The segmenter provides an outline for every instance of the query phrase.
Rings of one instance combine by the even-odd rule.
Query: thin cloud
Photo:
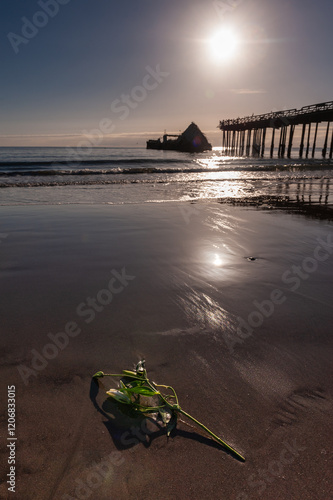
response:
[[[0,135],[0,139],[3,138],[48,138],[53,137],[57,138],[76,137],[82,137],[82,134],[75,133],[77,134],[18,134],[4,135]]]
[[[42,138],[69,138],[76,137],[82,139],[86,139],[90,137],[93,137],[97,134],[91,133],[92,134],[86,133],[82,134],[78,133],[71,134],[24,134],[0,135],[0,139],[15,138],[13,139],[20,138],[33,138],[37,139]],[[151,135],[161,134],[163,132],[155,131],[148,131],[142,132],[131,132],[113,133],[103,134],[103,137],[133,137]]]
[[[231,92],[237,94],[262,94],[267,93],[267,91],[263,89],[248,89],[240,88],[238,89],[230,89]]]

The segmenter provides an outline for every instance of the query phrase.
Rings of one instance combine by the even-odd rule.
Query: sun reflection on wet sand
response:
[[[224,180],[230,172],[223,172],[210,173],[208,174],[198,174],[197,179],[198,182],[188,183],[187,186],[187,193],[180,198],[182,200],[187,200],[195,198],[198,199],[203,199],[224,197],[229,198],[240,198],[248,195],[254,188],[249,184],[245,184],[241,178],[241,174],[237,175],[238,176],[233,175],[233,178],[238,177],[241,179],[232,181]],[[217,182],[222,181],[224,182]]]
[[[220,267],[222,264],[222,260],[218,254],[215,254],[214,261],[213,259],[213,264],[218,267]]]
[[[191,200],[195,199],[199,200],[219,198],[224,199],[246,200],[250,198],[259,197],[282,197],[295,202],[327,204],[332,204],[332,195],[330,191],[330,180],[325,178],[304,180],[300,179],[287,180],[283,178],[270,179],[249,177],[249,173],[233,172],[217,172],[197,173],[192,181],[186,183],[186,186],[179,185],[181,201]]]
[[[234,330],[236,322],[236,319],[233,315],[220,305],[218,301],[210,294],[199,291],[196,287],[192,287],[189,283],[185,283],[182,295],[179,299],[179,303],[190,323],[196,322],[194,323],[206,334],[211,334],[215,341],[221,341],[220,335],[223,330],[225,335],[231,335]]]

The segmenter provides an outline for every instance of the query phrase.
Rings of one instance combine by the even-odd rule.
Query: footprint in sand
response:
[[[300,420],[302,412],[308,408],[312,407],[321,407],[323,403],[327,402],[325,394],[320,388],[316,390],[309,390],[295,391],[280,405],[280,409],[276,412],[273,423],[279,426],[291,425]]]

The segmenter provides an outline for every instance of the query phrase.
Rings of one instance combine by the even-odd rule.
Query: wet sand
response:
[[[8,450],[2,439],[0,497],[27,500],[76,499],[120,500],[152,498],[167,499],[330,499],[332,488],[330,473],[332,441],[332,382],[330,364],[332,357],[332,285],[333,271],[332,224],[329,220],[275,210],[222,205],[218,203],[171,203],[113,206],[47,206],[3,207],[1,215],[0,276],[2,408],[7,398],[7,386],[16,385],[16,495],[7,492]],[[176,387],[181,406],[245,456],[247,462],[241,463],[193,427],[181,421],[169,440],[155,424],[122,418],[111,404],[105,406],[103,388],[91,383],[91,375],[99,369],[109,373],[130,367],[144,357],[151,380]],[[1,435],[7,437],[7,415],[3,413]],[[103,380],[106,390],[111,386],[111,380]]]

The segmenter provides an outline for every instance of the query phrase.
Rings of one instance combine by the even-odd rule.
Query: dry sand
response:
[[[1,476],[0,497],[26,500],[77,499],[111,500],[176,499],[281,499],[332,499],[331,467],[332,431],[332,383],[330,365],[332,358],[332,285],[333,271],[332,224],[328,221],[283,212],[232,207],[216,203],[190,204],[163,204],[81,207],[6,207],[1,214],[1,231],[8,235],[0,245],[2,419]],[[91,375],[100,369],[108,373],[131,367],[144,356],[151,379],[176,387],[182,407],[204,423],[247,458],[242,464],[194,428],[181,421],[170,439],[152,424],[148,428],[137,420],[123,419],[105,400],[103,388],[91,383]],[[16,494],[7,491],[7,385],[16,385]],[[54,347],[53,335],[66,330],[68,334],[57,336],[60,348]],[[112,381],[103,379],[106,389]],[[88,298],[97,301],[88,307]]]

